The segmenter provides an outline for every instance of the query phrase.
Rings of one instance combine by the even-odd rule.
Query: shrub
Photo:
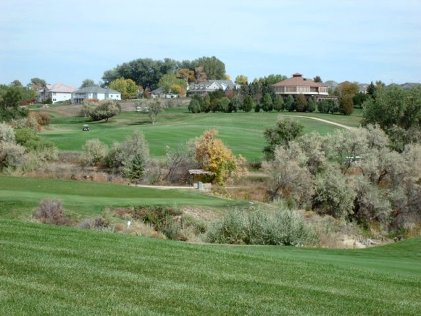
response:
[[[139,181],[143,178],[144,172],[147,167],[149,160],[149,150],[148,145],[142,133],[136,132],[122,144],[114,144],[106,158],[106,162],[109,167],[117,169],[123,176],[128,177],[133,180]]]
[[[188,106],[188,110],[192,113],[200,113],[201,111],[200,105],[200,101],[196,99],[192,99],[189,104]]]
[[[190,180],[190,175],[188,171],[190,169],[197,169],[197,163],[195,160],[195,151],[194,144],[190,143],[185,144],[187,145],[177,147],[174,149],[167,148],[165,164],[168,171],[166,175],[164,176],[164,180],[167,180],[173,183],[185,183]]]
[[[111,101],[105,101],[99,105],[89,112],[89,115],[92,120],[92,121],[96,121],[105,120],[107,123],[109,119],[110,118],[116,115],[120,112],[120,108],[115,102]]]
[[[39,220],[43,223],[47,224],[62,225],[66,225],[70,222],[66,217],[64,211],[61,201],[55,200],[46,199],[41,201],[37,209],[33,212],[33,217]]]
[[[25,150],[22,146],[17,144],[4,142],[0,142],[0,170],[3,170],[5,168],[11,168],[13,169],[18,167],[24,162],[24,158]]]
[[[15,141],[15,133],[12,127],[9,125],[5,123],[0,123],[0,144],[1,142],[14,143]]]
[[[91,110],[90,106],[86,104],[83,104],[79,113],[80,116],[84,117],[88,117]]]
[[[44,112],[29,112],[28,117],[29,119],[30,117],[36,120],[39,126],[48,126],[50,122],[50,116],[48,113]]]
[[[291,245],[298,246],[311,243],[315,240],[315,235],[306,225],[302,216],[298,213],[293,211],[281,210],[272,215],[259,210],[235,210],[226,214],[223,219],[213,224],[209,230],[207,236],[208,241],[214,243],[243,244],[278,245]]]
[[[39,137],[35,131],[29,128],[18,128],[20,129],[16,129],[16,142],[21,145],[28,149],[30,151],[37,150],[41,150],[45,148],[50,148],[55,147],[54,144],[46,141],[44,141]]]
[[[86,229],[97,229],[102,230],[110,227],[110,221],[107,219],[103,217],[97,217],[99,218],[87,219],[83,220],[79,225],[79,227]]]
[[[289,159],[286,150],[279,146],[276,151],[274,160],[266,164],[264,168],[270,176],[268,186],[268,192],[271,200],[273,200],[280,196],[280,197],[288,199],[289,198],[293,199],[298,205],[302,206],[308,204],[314,191],[313,188],[313,180],[309,171],[304,167],[299,165],[297,161]]]
[[[341,173],[339,169],[331,165],[324,172],[317,175],[315,181],[315,195],[313,201],[313,208],[320,214],[327,214],[337,218],[345,218],[353,213],[354,204],[354,200],[356,197],[356,192],[355,192],[345,176]]]
[[[87,166],[96,166],[102,163],[107,155],[108,151],[108,149],[107,145],[103,144],[99,139],[93,139],[85,141],[87,142],[82,146],[81,164]]]
[[[289,142],[302,135],[304,127],[303,125],[293,120],[287,119],[279,119],[274,128],[269,128],[264,131],[264,135],[265,139],[268,144],[264,148],[263,152],[264,152],[267,160],[270,160],[274,158],[275,147],[279,145],[284,146],[288,146]]]
[[[137,207],[133,209],[132,215],[133,219],[143,221],[144,223],[152,225],[156,231],[160,231],[168,238],[174,240],[185,240],[180,231],[181,229],[181,224],[176,218],[180,219],[182,212],[176,209],[158,206],[149,208],[143,207]]]

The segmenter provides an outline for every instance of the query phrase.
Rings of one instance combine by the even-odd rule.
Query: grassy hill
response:
[[[16,177],[0,176],[0,218],[17,219],[27,219],[31,217],[32,211],[42,199],[51,198],[62,200],[65,209],[76,216],[99,215],[106,207],[120,207],[138,205],[196,206],[222,208],[244,204],[244,201],[233,201],[214,197],[199,193],[195,191],[165,190],[133,187],[124,185],[94,183],[69,180],[41,179],[25,177]]]
[[[28,314],[35,315],[68,315],[72,314],[97,315],[113,314],[124,315],[156,315],[161,314],[200,315],[222,314],[245,315],[301,314],[324,315],[418,315],[421,308],[421,239],[415,239],[383,247],[361,250],[300,249],[301,248],[196,245],[115,234],[28,223],[1,219],[0,227],[0,315]]]
[[[102,122],[90,122],[91,132],[83,132],[81,126],[87,122],[87,118],[64,116],[53,108],[51,111],[54,115],[50,129],[45,131],[41,134],[44,138],[53,141],[61,150],[74,151],[79,151],[87,139],[96,138],[110,145],[114,142],[120,142],[136,130],[141,130],[149,143],[151,154],[156,157],[162,157],[165,153],[166,146],[175,146],[179,144],[183,144],[188,140],[201,135],[206,129],[216,128],[219,132],[219,137],[237,154],[241,154],[249,160],[258,160],[262,158],[262,150],[265,144],[263,134],[264,129],[274,126],[280,114],[283,117],[290,117],[298,114],[285,112],[280,113],[208,113],[192,114],[187,112],[185,108],[176,108],[168,109],[159,115],[157,124],[152,126],[147,114],[134,112],[123,112],[118,116],[111,119],[108,123]],[[300,116],[317,117],[354,127],[359,126],[360,114],[358,110],[353,116],[333,115],[314,113],[298,113]],[[333,132],[340,127],[303,117],[294,118],[305,126],[305,132],[315,131],[324,134]]]

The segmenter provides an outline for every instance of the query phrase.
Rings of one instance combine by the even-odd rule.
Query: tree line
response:
[[[220,80],[226,78],[225,64],[220,60],[214,56],[210,57],[203,57],[192,60],[187,60],[179,61],[168,58],[161,60],[156,60],[149,58],[140,58],[121,64],[110,70],[105,71],[103,75],[104,85],[108,85],[115,80],[121,78],[133,80],[136,84],[144,89],[153,90],[157,88],[162,77],[166,75],[173,75],[176,79],[181,79],[188,83],[195,81],[204,81],[213,79]]]

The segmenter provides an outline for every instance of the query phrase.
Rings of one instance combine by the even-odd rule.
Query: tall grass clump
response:
[[[295,211],[285,210],[277,210],[274,214],[270,214],[261,210],[233,210],[225,215],[220,221],[214,223],[210,228],[207,235],[207,240],[212,243],[241,244],[268,245],[289,245],[298,246],[312,244],[316,239],[314,232],[305,224],[304,219],[301,214]]]

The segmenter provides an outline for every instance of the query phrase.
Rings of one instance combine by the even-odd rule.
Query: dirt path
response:
[[[154,185],[147,185],[135,184],[131,184],[131,186],[139,187],[144,188],[162,189],[164,190],[171,189],[177,189],[184,190],[182,189],[189,190],[195,190],[196,188],[192,186],[172,186]]]
[[[350,130],[355,128],[342,124],[338,123],[323,119],[314,117],[298,115],[291,115],[291,117],[293,117],[306,118],[315,120],[319,121],[333,125],[346,129]]]

